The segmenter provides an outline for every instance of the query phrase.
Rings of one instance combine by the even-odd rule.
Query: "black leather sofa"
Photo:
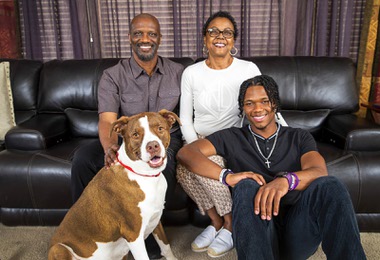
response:
[[[104,69],[117,63],[118,59],[99,59],[97,60],[55,60],[44,63],[30,60],[11,60],[11,81],[17,126],[13,128],[6,134],[4,147],[0,149],[0,221],[6,225],[58,225],[71,205],[70,180],[70,172],[72,155],[78,147],[97,137],[97,83]],[[284,118],[292,126],[308,129],[316,138],[320,151],[328,163],[329,174],[337,176],[347,185],[356,212],[360,231],[380,232],[380,204],[376,201],[380,196],[380,151],[380,127],[369,120],[357,118],[353,113],[358,110],[358,89],[355,83],[355,66],[349,58],[308,57],[253,57],[244,59],[253,60],[264,74],[272,75],[279,84]],[[164,224],[175,225],[190,223],[197,225],[204,225],[208,219],[201,216],[178,184],[175,196],[167,201],[163,217]],[[174,60],[187,66],[194,61],[189,58],[178,58]]]

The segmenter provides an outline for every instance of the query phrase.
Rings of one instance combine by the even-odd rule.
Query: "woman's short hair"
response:
[[[203,36],[206,36],[206,31],[211,21],[217,18],[228,18],[233,25],[234,35],[234,41],[238,36],[238,31],[237,24],[234,18],[229,12],[223,11],[218,11],[210,16],[205,23],[203,27],[203,32],[202,30]]]

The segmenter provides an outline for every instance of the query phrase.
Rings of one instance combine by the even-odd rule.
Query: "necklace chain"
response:
[[[278,125],[275,135],[275,139],[271,150],[268,156],[266,157],[265,157],[260,148],[258,144],[258,143],[257,139],[250,126],[249,125],[249,130],[250,130],[255,142],[255,143],[260,155],[265,159],[265,163],[269,169],[270,167],[270,163],[269,159],[271,156],[275,148],[277,141],[279,129],[280,128]]]

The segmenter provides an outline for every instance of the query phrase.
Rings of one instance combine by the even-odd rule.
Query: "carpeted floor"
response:
[[[0,260],[42,260],[47,259],[47,252],[50,238],[56,227],[9,227],[5,226],[0,223]],[[202,231],[202,229],[189,225],[178,227],[167,227],[165,228],[168,238],[171,242],[173,252],[178,259],[189,260],[209,260],[213,258],[207,257],[207,253],[195,253],[191,251],[190,244],[195,237]],[[363,246],[367,256],[368,260],[376,260],[380,259],[380,233],[362,233],[361,236]],[[326,259],[326,258],[320,248],[319,248],[315,255],[313,255],[309,260],[317,260]],[[235,250],[218,259],[223,260],[232,260],[237,259]],[[133,259],[131,256],[129,259]]]

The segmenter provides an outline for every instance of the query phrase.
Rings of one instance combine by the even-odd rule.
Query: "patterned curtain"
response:
[[[365,9],[365,19],[363,22],[363,28],[361,36],[360,51],[357,69],[357,83],[360,88],[360,103],[364,105],[371,105],[371,103],[380,103],[380,88],[379,79],[380,75],[379,66],[379,49],[380,41],[378,25],[379,23],[379,9],[380,1],[376,0],[368,0]],[[357,114],[362,117],[368,116],[366,107],[362,105]],[[380,117],[379,113],[373,112],[372,114],[376,123],[380,124]]]
[[[0,58],[20,58],[20,50],[19,37],[17,25],[17,15],[14,0],[10,1],[0,0]]]
[[[377,51],[376,60],[377,64],[376,68],[376,74],[374,74],[374,77],[372,89],[373,93],[371,101],[373,105],[374,104],[377,105],[377,111],[371,111],[371,115],[373,116],[374,121],[378,124],[380,124],[380,75],[379,56],[380,55],[379,51]],[[379,42],[380,42],[378,39],[377,50],[378,50],[380,46]],[[379,33],[378,36],[379,38]]]
[[[379,28],[380,16],[380,1],[378,1],[374,4],[373,8],[378,11],[377,12],[378,16],[377,25],[377,35],[375,51],[373,66],[373,73],[371,90],[371,94],[369,103],[377,105],[377,112],[373,110],[372,109],[371,114],[373,117],[374,121],[378,124],[380,124],[380,32]]]

